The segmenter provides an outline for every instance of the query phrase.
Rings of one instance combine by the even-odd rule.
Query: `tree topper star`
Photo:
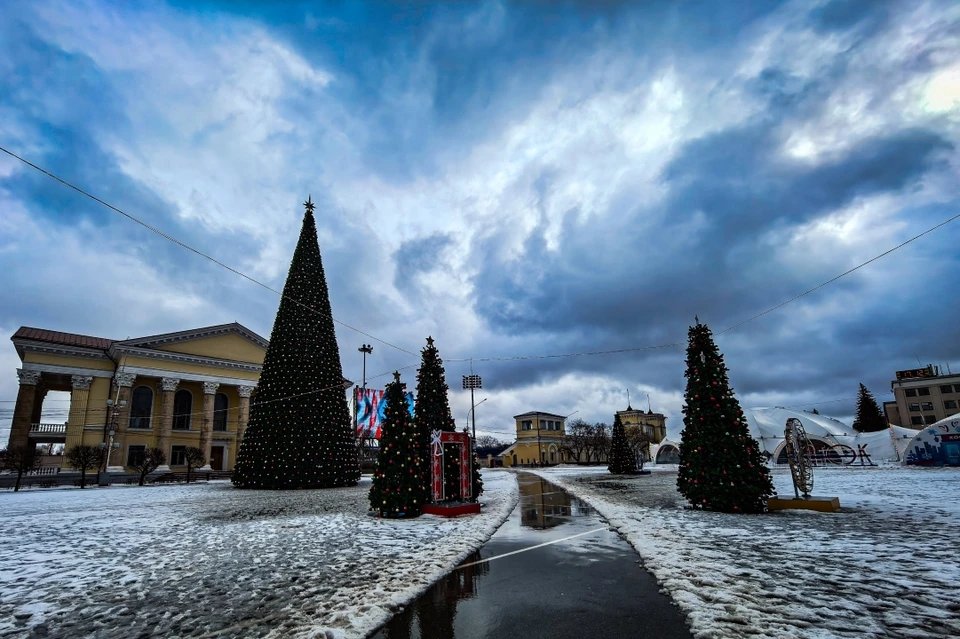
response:
[[[430,346],[432,347],[434,343],[432,336],[428,336],[426,339],[428,346]]]
[[[308,199],[304,204],[305,207],[307,212],[313,213],[315,207],[314,203],[312,203],[311,197],[312,196],[308,195]]]
[[[401,375],[400,375],[399,371],[395,371],[393,374],[395,381],[395,383],[399,383]]]

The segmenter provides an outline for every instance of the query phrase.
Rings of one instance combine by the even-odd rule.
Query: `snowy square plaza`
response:
[[[482,516],[449,520],[427,516],[411,521],[381,520],[367,515],[368,479],[356,487],[322,491],[266,492],[236,491],[226,481],[184,486],[116,487],[105,490],[32,490],[0,493],[0,636],[365,637],[491,536],[516,503],[517,491],[513,473],[485,470],[485,507]],[[651,476],[613,477],[603,469],[560,467],[536,472],[591,504],[624,536],[684,614],[695,637],[956,637],[960,632],[957,604],[951,595],[960,575],[949,541],[960,535],[960,501],[955,470],[880,468],[820,471],[817,492],[841,496],[842,512],[831,514],[793,511],[760,517],[683,510],[674,469],[657,467]],[[774,484],[782,494],[792,490],[787,472],[774,470]]]

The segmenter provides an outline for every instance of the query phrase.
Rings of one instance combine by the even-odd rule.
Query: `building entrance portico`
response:
[[[35,446],[39,444],[63,444],[67,451],[80,443],[106,447],[113,442],[108,463],[110,471],[123,472],[146,448],[159,447],[169,462],[159,470],[185,470],[184,450],[190,446],[203,449],[209,470],[231,470],[249,418],[251,397],[259,377],[268,341],[237,323],[121,341],[27,327],[22,327],[11,337],[22,363],[17,372],[20,382],[8,446]],[[69,410],[64,423],[41,423],[43,400],[49,391],[69,392]],[[43,459],[45,465],[65,468],[65,457]]]

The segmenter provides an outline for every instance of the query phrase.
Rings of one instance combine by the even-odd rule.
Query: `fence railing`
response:
[[[30,429],[30,434],[66,434],[67,428],[66,424],[37,423],[39,424],[31,424]]]

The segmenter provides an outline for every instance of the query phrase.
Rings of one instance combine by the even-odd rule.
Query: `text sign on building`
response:
[[[931,377],[935,376],[933,370],[932,365],[924,368],[898,371],[896,373],[896,377],[898,381],[903,379],[920,378]]]

